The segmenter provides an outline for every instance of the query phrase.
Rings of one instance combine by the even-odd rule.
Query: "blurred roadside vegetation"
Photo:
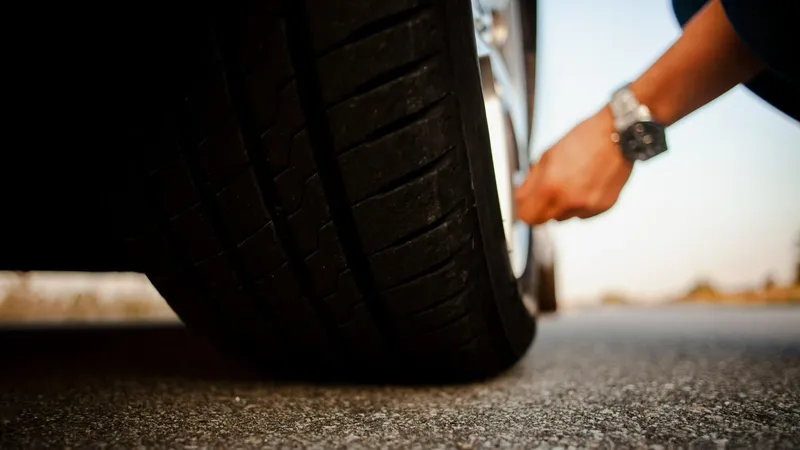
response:
[[[630,301],[624,294],[617,292],[610,292],[601,297],[601,302],[603,305],[616,306],[628,305],[632,303]]]
[[[716,289],[708,279],[699,279],[695,284],[685,295],[677,300],[682,301],[711,301],[745,303],[787,303],[800,304],[800,234],[795,244],[795,272],[793,280],[787,285],[779,285],[771,275],[767,275],[760,286],[749,289],[744,289],[736,291],[723,291]]]
[[[732,290],[725,290],[718,288],[709,278],[698,278],[690,289],[674,298],[672,302],[711,302],[745,304],[783,303],[800,305],[800,234],[796,243],[796,260],[793,279],[787,284],[781,285],[770,275],[766,276],[760,285],[746,289]],[[601,298],[601,305],[633,305],[637,303],[623,293],[617,292],[610,292]]]
[[[58,322],[71,321],[82,322],[105,321],[119,321],[178,320],[165,301],[153,290],[151,295],[131,293],[114,295],[110,298],[102,298],[90,289],[59,295],[43,295],[35,289],[31,274],[22,272],[14,273],[0,272],[3,277],[0,284],[0,322]],[[708,278],[699,278],[687,292],[674,298],[673,302],[711,302],[745,304],[782,303],[800,304],[800,234],[796,243],[796,258],[794,279],[787,285],[779,285],[772,276],[766,276],[760,286],[733,291],[720,289]],[[600,304],[613,306],[637,305],[636,299],[617,291],[608,293],[600,299]]]
[[[791,303],[800,305],[800,284],[786,285],[778,285],[771,277],[767,277],[762,286],[757,288],[728,291],[718,290],[706,280],[702,280],[697,282],[694,287],[677,300],[684,302],[698,301],[740,303]]]
[[[122,321],[178,320],[163,299],[121,295],[112,299],[102,299],[96,293],[89,291],[57,296],[45,296],[35,290],[32,284],[30,273],[15,273],[6,284],[5,292],[0,294],[0,322],[77,322]]]

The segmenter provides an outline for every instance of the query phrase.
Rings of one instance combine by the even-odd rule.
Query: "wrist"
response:
[[[764,69],[763,65],[747,48],[736,33],[729,21],[721,2],[714,0],[709,2],[685,25],[681,37],[646,71],[630,87],[640,102],[649,107],[653,119],[666,126],[671,125],[724,93],[736,85],[750,79]]]
[[[630,84],[629,87],[631,91],[636,97],[638,101],[649,109],[653,120],[666,126],[671,125],[680,119],[675,95],[670,95],[670,89],[662,83],[658,83],[643,76]]]
[[[619,136],[614,124],[614,116],[611,107],[607,104],[595,114],[595,120],[599,121],[601,129],[605,130],[608,141],[613,145],[613,151],[610,156],[616,165],[632,168],[635,161],[630,159],[626,158],[621,150],[618,139],[614,138]]]
[[[607,104],[594,114],[594,119],[600,124],[599,127],[604,131],[607,138],[614,146],[616,151],[615,154],[619,156],[620,159],[631,165],[634,163],[626,159],[621,151],[620,151],[618,138],[619,134],[615,127],[613,110],[610,105]]]
[[[615,130],[610,139],[618,145],[621,152],[625,158],[631,161],[645,161],[667,150],[665,131],[665,125],[662,121],[663,115],[655,115],[646,104],[642,102],[629,85],[615,91],[608,105],[613,117],[613,125]]]

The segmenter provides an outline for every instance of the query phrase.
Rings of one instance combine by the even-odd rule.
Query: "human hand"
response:
[[[516,210],[518,218],[532,225],[538,225],[553,219],[561,221],[574,217],[588,218],[606,211],[616,202],[623,187],[631,174],[633,163],[624,158],[617,144],[610,139],[614,131],[612,115],[609,108],[605,108],[576,126],[542,156],[531,168],[526,180],[516,192]]]

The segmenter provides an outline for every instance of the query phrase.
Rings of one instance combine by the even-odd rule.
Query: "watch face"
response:
[[[638,122],[631,126],[620,135],[620,144],[624,153],[628,158],[636,160],[646,160],[665,151],[667,149],[664,129],[663,125],[653,122]]]

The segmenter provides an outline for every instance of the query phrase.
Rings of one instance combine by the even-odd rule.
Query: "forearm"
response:
[[[648,106],[655,120],[670,125],[721,95],[738,84],[747,81],[763,69],[762,64],[748,50],[732,28],[719,0],[712,0],[686,24],[682,36],[643,74],[629,86],[640,102]]]

